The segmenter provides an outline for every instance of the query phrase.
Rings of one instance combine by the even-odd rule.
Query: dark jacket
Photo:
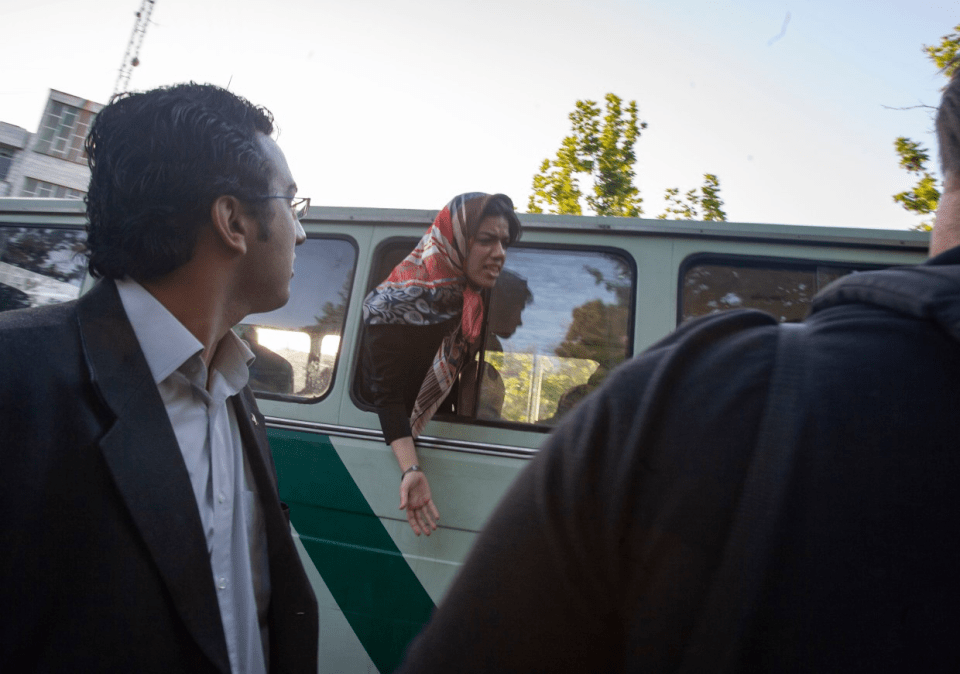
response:
[[[102,281],[80,300],[56,306],[0,314],[0,454],[4,463],[0,488],[0,607],[0,664],[9,671],[186,672],[229,672],[229,663],[205,539],[188,474],[162,400],[112,282]],[[248,387],[232,399],[265,520],[272,590],[270,613],[270,672],[316,672],[318,627],[316,601],[297,554],[278,495],[275,472],[262,418]]]
[[[403,672],[462,672],[677,671],[724,551],[766,404],[779,331],[772,316],[741,310],[693,321],[617,371],[559,426],[498,507],[431,622],[410,650]],[[960,248],[917,268],[858,274],[842,279],[817,297],[804,331],[805,355],[801,373],[798,448],[764,579],[742,578],[745,587],[759,583],[755,615],[731,661],[738,672],[955,671],[960,663],[953,622],[960,590],[958,522],[960,518],[960,343]]]

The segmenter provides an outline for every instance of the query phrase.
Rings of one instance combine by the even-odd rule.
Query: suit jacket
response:
[[[112,281],[102,281],[78,301],[47,308],[0,313],[0,546],[0,663],[14,671],[229,672],[230,668],[204,534],[182,454],[155,384]],[[269,614],[271,672],[316,672],[318,635],[317,604],[289,532],[289,515],[279,500],[275,471],[262,417],[248,387],[232,399],[265,520],[272,592]]]

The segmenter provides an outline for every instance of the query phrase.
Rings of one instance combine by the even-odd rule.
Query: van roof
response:
[[[602,216],[582,216],[517,213],[525,229],[545,231],[590,232],[601,235],[608,234],[651,236],[671,236],[735,240],[772,241],[855,247],[927,249],[930,233],[912,230],[757,223],[685,221]],[[303,223],[367,223],[382,226],[429,226],[436,215],[437,210],[322,206],[312,205]],[[18,217],[22,222],[24,214],[56,214],[84,216],[83,200],[72,199],[0,198],[0,218]]]

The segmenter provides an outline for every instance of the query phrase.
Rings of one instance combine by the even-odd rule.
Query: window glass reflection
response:
[[[747,308],[758,309],[774,316],[781,322],[800,322],[806,317],[813,297],[830,283],[847,274],[858,271],[851,266],[819,264],[815,262],[804,264],[757,260],[711,261],[691,265],[684,271],[681,287],[681,309],[680,322],[693,318],[732,309]]]
[[[311,238],[297,248],[290,300],[285,306],[272,312],[248,316],[236,329],[237,333],[248,342],[257,359],[251,368],[250,386],[258,393],[267,397],[280,396],[314,400],[324,395],[331,386],[348,304],[356,261],[355,247],[347,240]]]
[[[83,253],[86,234],[84,230],[1,226],[0,231],[0,311],[47,305],[77,299],[86,270],[87,260]]]
[[[461,383],[461,412],[482,420],[544,425],[552,425],[600,383],[612,369],[630,355],[630,307],[634,281],[630,266],[621,256],[602,252],[516,248],[511,249],[500,279],[491,296],[483,359],[477,375]]]

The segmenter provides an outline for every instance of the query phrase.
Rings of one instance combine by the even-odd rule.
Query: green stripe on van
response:
[[[289,430],[269,429],[270,442],[278,472],[281,499],[290,506],[292,523],[310,557],[370,658],[381,672],[391,672],[398,667],[408,644],[430,617],[435,606],[386,530],[365,499],[327,436]]]

